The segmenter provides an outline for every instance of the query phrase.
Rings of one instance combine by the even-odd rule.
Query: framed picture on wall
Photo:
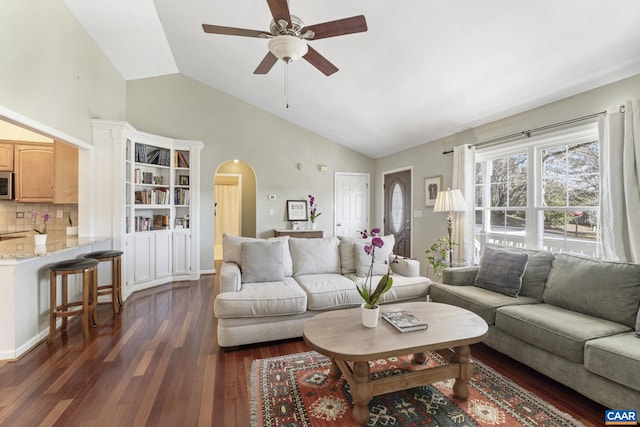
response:
[[[287,200],[287,221],[308,221],[307,200]]]
[[[438,192],[441,191],[443,184],[443,176],[443,175],[425,178],[425,207],[434,207],[436,200]]]

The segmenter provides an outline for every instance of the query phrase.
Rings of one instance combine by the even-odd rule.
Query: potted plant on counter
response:
[[[78,228],[77,226],[73,226],[73,222],[71,217],[71,213],[69,213],[68,218],[69,227],[68,225],[66,228],[66,234],[71,236],[75,236],[78,235]]]
[[[40,214],[38,211],[32,211],[32,217],[33,229],[36,233],[34,237],[35,237],[35,245],[37,246],[46,244],[47,236],[47,223],[50,218],[50,213],[46,212],[42,214],[42,226],[38,227],[37,223],[37,219]]]

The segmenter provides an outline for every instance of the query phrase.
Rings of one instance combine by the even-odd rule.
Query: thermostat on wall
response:
[[[268,200],[273,201],[277,200],[276,199],[276,195],[272,194],[268,195]]]

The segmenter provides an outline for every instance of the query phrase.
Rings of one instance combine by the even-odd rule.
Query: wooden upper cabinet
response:
[[[54,203],[59,204],[78,204],[78,163],[79,157],[77,148],[70,145],[55,141],[54,144]]]
[[[30,144],[28,145],[16,144],[14,153],[15,167],[15,195],[16,201],[23,202],[40,202],[49,203],[54,201],[54,153],[53,144]]]
[[[0,143],[0,171],[14,171],[14,143]]]

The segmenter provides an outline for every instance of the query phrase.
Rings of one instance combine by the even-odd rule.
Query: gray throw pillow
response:
[[[283,248],[284,242],[280,241],[257,241],[255,242],[245,242],[241,243],[242,272],[242,283],[271,282],[280,281],[284,280]]]
[[[522,286],[522,280],[528,261],[528,253],[519,253],[498,249],[491,247],[486,247],[481,258],[480,267],[474,283],[475,286],[503,294],[508,296],[517,297]]]
[[[339,242],[337,237],[329,237],[327,238],[290,238],[289,243],[291,254],[293,261],[293,276],[313,274],[341,274],[340,254],[338,244]]]
[[[636,333],[636,336],[640,338],[640,308],[636,317],[636,325],[635,329]]]

